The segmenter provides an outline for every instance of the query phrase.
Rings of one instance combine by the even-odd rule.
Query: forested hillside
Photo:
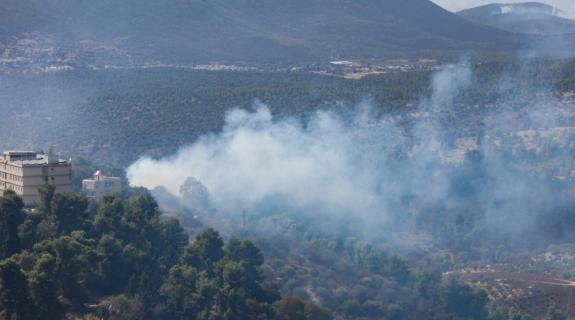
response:
[[[225,243],[217,232],[211,229],[201,232],[192,243],[188,245],[188,236],[175,219],[162,219],[154,200],[147,195],[127,201],[109,196],[95,207],[90,205],[85,198],[71,194],[54,194],[54,188],[48,185],[42,189],[42,200],[34,212],[23,210],[21,199],[11,192],[6,192],[0,199],[0,226],[2,233],[0,272],[0,317],[7,319],[58,319],[74,315],[84,317],[92,316],[102,319],[143,319],[154,318],[177,319],[267,319],[289,317],[289,312],[300,312],[305,319],[331,319],[331,314],[310,302],[306,304],[295,298],[281,298],[278,291],[264,281],[260,268],[264,262],[261,251],[250,242],[233,238]],[[290,304],[301,303],[301,310]]]
[[[426,53],[454,53],[468,49],[503,50],[514,48],[521,42],[521,38],[496,29],[475,24],[443,9],[427,0],[365,0],[359,1],[333,0],[280,2],[271,0],[209,1],[148,0],[144,1],[67,1],[10,0],[4,2],[0,22],[0,36],[6,40],[20,37],[24,32],[38,32],[54,39],[63,47],[73,45],[82,39],[112,40],[121,39],[122,45],[131,55],[167,61],[192,62],[223,61],[259,63],[300,63],[306,61],[324,61],[336,57],[375,58],[409,56]]]
[[[128,70],[76,71],[52,74],[5,77],[0,84],[0,109],[4,116],[0,120],[0,134],[4,137],[0,142],[1,149],[57,149],[64,156],[91,158],[98,162],[121,166],[129,164],[142,155],[161,156],[193,141],[203,134],[221,130],[226,112],[234,108],[250,108],[258,101],[266,103],[277,117],[292,116],[303,118],[317,110],[354,110],[363,100],[381,113],[413,111],[422,97],[428,96],[432,72],[402,72],[371,76],[360,80],[350,80],[306,73],[226,72],[192,71],[165,69],[153,70]],[[528,101],[539,92],[555,92],[559,94],[574,88],[575,74],[572,60],[553,62],[543,60],[526,67],[520,63],[514,64],[507,60],[479,62],[474,66],[478,83],[460,93],[457,102],[469,106],[477,104],[485,106],[511,95]],[[501,86],[500,79],[505,74],[523,74],[513,86]],[[474,111],[462,115],[473,118]]]
[[[509,319],[501,309],[488,309],[486,295],[456,281],[442,278],[441,274],[412,268],[400,257],[371,249],[365,244],[347,241],[344,247],[308,247],[312,242],[288,239],[257,238],[273,261],[265,264],[263,253],[251,242],[232,237],[226,241],[213,229],[199,231],[192,242],[188,244],[188,235],[175,219],[162,216],[154,200],[146,195],[124,199],[110,195],[95,205],[79,195],[54,193],[54,188],[47,184],[41,191],[42,199],[34,211],[23,210],[21,198],[8,191],[0,198],[0,228],[3,237],[0,249],[0,315],[7,319],[51,319],[67,317],[110,319],[249,319],[315,320],[333,319],[332,313],[316,304],[317,298],[307,295],[308,303],[296,296],[281,296],[279,292],[292,291],[288,287],[308,282],[308,276],[322,276],[314,280],[326,286],[335,279],[342,284],[359,281],[353,291],[340,291],[342,302],[320,299],[347,319],[372,319],[384,317],[394,319],[418,319],[422,316],[443,319],[454,317],[465,319]],[[290,260],[309,255],[314,272],[293,269]],[[342,261],[332,270],[331,260],[337,252],[350,256]],[[277,274],[275,279],[265,279],[264,274]],[[519,319],[516,313],[510,312],[510,319]],[[302,262],[299,267],[305,268],[308,262]],[[327,280],[331,273],[337,278]]]
[[[2,84],[0,109],[7,115],[0,120],[0,132],[5,137],[0,144],[3,149],[18,148],[47,149],[52,145],[66,156],[83,157],[120,166],[129,164],[143,154],[160,155],[177,150],[181,146],[193,141],[202,134],[221,130],[226,112],[236,107],[249,108],[258,101],[269,104],[278,116],[287,115],[305,116],[319,109],[352,107],[364,98],[374,97],[378,100],[401,103],[414,99],[429,77],[428,73],[398,74],[357,82],[331,77],[300,73],[218,72],[161,69],[146,71],[124,71],[76,72],[48,75],[7,78]],[[29,88],[36,88],[34,96],[28,94]],[[18,136],[7,134],[13,130],[20,132]]]

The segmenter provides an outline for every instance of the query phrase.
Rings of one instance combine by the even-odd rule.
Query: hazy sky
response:
[[[495,0],[431,0],[447,9],[452,11],[456,11],[480,5],[487,4],[495,2],[508,3],[524,2],[535,1],[545,3],[556,6],[558,8],[566,12],[571,17],[575,17],[575,0],[499,0],[501,1]]]

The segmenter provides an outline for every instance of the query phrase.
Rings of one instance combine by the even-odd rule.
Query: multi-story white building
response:
[[[112,177],[106,176],[100,171],[96,171],[94,175],[93,179],[87,179],[83,180],[82,184],[83,190],[87,197],[93,199],[100,199],[105,195],[121,191],[122,187],[122,179],[118,177]]]
[[[51,153],[47,155],[29,151],[6,151],[0,161],[0,192],[9,189],[15,191],[18,195],[22,197],[26,206],[31,206],[40,200],[39,189],[48,182],[56,187],[56,192],[63,193],[69,193],[73,192],[71,180],[71,163],[61,159]]]

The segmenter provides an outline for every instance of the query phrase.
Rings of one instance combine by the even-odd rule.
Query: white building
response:
[[[7,190],[12,190],[22,197],[26,206],[31,206],[40,200],[39,188],[48,183],[53,184],[56,188],[56,192],[63,193],[69,193],[73,192],[71,180],[71,163],[60,159],[55,155],[51,153],[46,155],[31,151],[8,151],[3,153],[3,156],[0,160],[0,192]]]
[[[122,179],[118,177],[109,177],[104,175],[101,171],[96,171],[94,175],[93,179],[87,179],[83,180],[82,185],[83,190],[87,197],[93,199],[100,199],[105,195],[121,191],[122,187]]]

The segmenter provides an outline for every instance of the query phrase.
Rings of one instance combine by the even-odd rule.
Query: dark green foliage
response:
[[[108,233],[113,235],[118,231],[117,229],[122,221],[122,218],[124,214],[124,205],[120,199],[116,197],[106,196],[102,201],[99,208],[94,221],[94,228],[96,232],[100,234],[104,234]]]
[[[87,218],[88,200],[75,194],[56,194],[51,201],[51,213],[57,222],[59,233],[69,233],[75,230],[79,230],[83,228]]]
[[[19,226],[25,221],[25,215],[23,212],[23,201],[12,191],[5,191],[2,197],[0,197],[0,258],[5,258],[19,252],[21,248],[21,242],[18,230]]]
[[[544,318],[544,320],[567,320],[568,318],[558,309],[554,306],[550,306],[552,307],[549,307],[546,314]]]
[[[194,242],[188,245],[188,237],[176,219],[161,220],[158,205],[150,196],[137,197],[127,202],[115,197],[107,197],[102,200],[94,217],[87,213],[87,201],[82,196],[55,194],[50,186],[42,188],[42,200],[34,213],[30,212],[27,218],[22,210],[22,201],[14,194],[8,191],[0,200],[0,207],[8,239],[16,239],[5,243],[16,245],[5,250],[11,256],[0,261],[0,311],[5,319],[47,319],[62,318],[65,312],[85,313],[87,304],[103,296],[114,296],[110,302],[103,302],[106,306],[96,308],[97,314],[108,319],[135,319],[166,316],[173,319],[271,319],[275,314],[271,304],[280,298],[276,290],[264,284],[261,267],[264,262],[262,252],[250,242],[233,239],[226,245],[216,230],[209,229],[199,234]],[[26,251],[20,252],[19,239],[22,234]],[[46,226],[54,226],[48,232],[41,231]],[[321,312],[311,308],[309,312]]]
[[[354,238],[319,238],[309,235],[301,236],[310,240],[311,248],[298,247],[307,242],[290,241],[284,247],[281,237],[263,243],[274,259],[286,259],[273,273],[264,262],[264,254],[254,243],[233,237],[226,242],[216,230],[208,229],[198,234],[192,243],[188,245],[188,237],[176,219],[160,219],[159,207],[151,197],[143,196],[125,200],[110,195],[99,203],[95,215],[87,212],[85,199],[79,196],[54,194],[48,186],[42,189],[43,199],[34,213],[22,211],[21,202],[15,194],[7,193],[0,200],[3,217],[18,217],[3,220],[11,237],[22,238],[23,248],[15,247],[13,254],[0,262],[0,311],[5,319],[43,319],[63,318],[67,313],[82,315],[88,313],[107,319],[138,319],[153,318],[178,319],[278,319],[327,320],[335,318],[324,306],[346,317],[368,319],[417,319],[430,315],[434,318],[482,319],[488,315],[486,295],[454,280],[443,280],[440,273],[414,271],[405,260],[383,249]],[[315,268],[306,267],[305,272],[288,270],[295,256],[289,250],[296,250],[297,259],[313,261]],[[282,279],[280,286],[265,282],[264,269],[275,278]],[[353,285],[345,291],[338,282],[343,274]],[[306,298],[307,302],[296,296],[280,297],[280,289]],[[498,320],[503,313],[489,310],[489,315]],[[296,227],[293,232],[305,231],[304,227]]]
[[[202,317],[207,317],[210,312],[205,310],[210,307],[204,300],[211,300],[215,294],[215,287],[211,287],[204,278],[200,279],[196,269],[187,265],[177,265],[171,269],[167,279],[162,286],[161,291],[162,295],[166,302],[166,305],[171,316],[176,319],[182,319],[191,318],[195,316]],[[204,282],[202,285],[202,295],[198,294],[197,282]]]
[[[56,188],[53,184],[45,183],[39,190],[40,196],[40,200],[37,206],[37,211],[45,215],[45,216],[49,216],[52,214],[51,203],[55,195]]]
[[[54,185],[50,184],[46,184],[39,189],[40,195],[40,200],[35,211],[28,214],[24,223],[19,228],[19,232],[23,243],[23,247],[27,249],[31,249],[33,243],[53,237],[59,234],[66,234],[76,230],[88,230],[92,221],[88,221],[88,199],[74,194],[56,194]]]
[[[126,286],[131,274],[131,264],[136,257],[131,256],[131,250],[125,250],[123,244],[112,236],[107,234],[101,237],[97,246],[97,254],[99,258],[98,273],[102,278],[100,281],[99,286],[101,286],[103,292],[121,292]]]
[[[162,236],[163,242],[162,246],[164,249],[162,253],[162,258],[165,260],[162,263],[169,266],[177,263],[182,253],[183,249],[188,243],[188,236],[181,226],[178,220],[174,218],[169,218],[163,222]]]
[[[190,246],[186,247],[181,258],[181,262],[185,264],[197,266],[209,273],[213,273],[216,265],[224,255],[224,251],[223,249],[224,243],[218,232],[212,229],[209,229],[204,232],[202,232]]]
[[[94,240],[87,238],[84,231],[75,231],[70,235],[62,236],[52,240],[46,240],[34,246],[34,250],[37,254],[48,253],[54,256],[55,261],[54,268],[54,277],[59,284],[62,296],[69,301],[74,307],[79,308],[88,300],[90,287],[95,280],[95,276],[96,254],[94,250]]]
[[[41,227],[47,226],[48,220],[44,218],[43,213],[39,212],[35,212],[28,214],[23,224],[19,225],[19,234],[22,248],[26,250],[31,250],[34,244],[40,241],[43,237],[43,233]]]
[[[534,320],[530,316],[523,315],[514,308],[507,308],[503,306],[490,305],[488,312],[488,319],[491,320]]]
[[[188,238],[176,219],[160,221],[158,207],[154,200],[145,196],[126,202],[114,197],[105,198],[101,203],[94,217],[87,212],[88,201],[84,198],[73,194],[55,194],[53,186],[47,185],[41,189],[42,200],[34,212],[23,213],[21,199],[11,192],[7,192],[0,200],[0,223],[6,237],[4,251],[12,257],[1,262],[2,299],[0,308],[8,319],[50,319],[59,318],[67,311],[84,312],[86,303],[98,296],[112,294],[129,294],[130,298],[117,297],[116,308],[109,308],[109,316],[119,318],[124,314],[136,316],[150,311],[158,302],[158,293],[163,278],[171,267],[179,260],[182,249],[188,244]],[[22,316],[27,309],[30,313]],[[19,303],[26,304],[25,309]]]
[[[486,293],[482,292],[477,292],[468,285],[464,285],[454,280],[448,280],[442,285],[441,290],[442,301],[446,309],[445,311],[449,314],[453,314],[456,318],[471,319],[485,319],[486,315],[486,306],[488,301]]]
[[[8,259],[0,262],[0,316],[5,319],[10,319],[21,320],[27,319],[32,316],[32,311],[30,308],[30,299],[27,279],[21,269],[20,265],[11,259]]]
[[[56,259],[50,253],[42,253],[36,261],[36,262],[28,277],[30,285],[30,290],[32,298],[35,303],[35,309],[38,319],[48,319],[59,318],[62,314],[64,310],[58,298],[58,282],[55,276],[56,268]]]
[[[214,229],[209,229],[199,234],[193,243],[184,249],[181,262],[170,270],[169,278],[164,283],[161,290],[171,318],[181,319],[268,319],[274,314],[270,304],[277,300],[277,296],[263,286],[264,278],[260,269],[264,261],[261,251],[248,241],[241,241],[234,238],[225,245],[219,234]]]

